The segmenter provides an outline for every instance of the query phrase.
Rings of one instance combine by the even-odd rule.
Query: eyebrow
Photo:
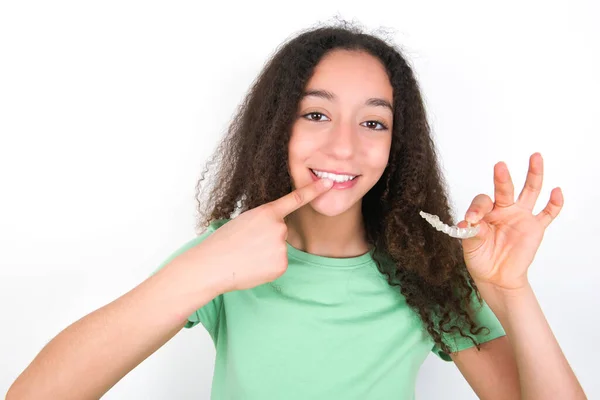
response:
[[[316,90],[309,90],[304,92],[301,99],[308,96],[312,96],[325,99],[331,101],[336,101],[336,95],[328,91],[315,89]],[[382,107],[387,108],[393,113],[393,108],[389,101],[381,98],[369,98],[365,103],[365,105],[378,107]]]

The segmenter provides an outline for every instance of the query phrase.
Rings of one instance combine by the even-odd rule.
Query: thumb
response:
[[[489,240],[493,232],[489,224],[483,220],[473,221],[471,226],[475,225],[479,225],[479,231],[475,236],[468,238],[462,240],[462,246],[465,254],[468,254],[477,251],[485,242]],[[468,228],[469,226],[468,222],[464,220],[457,224],[457,227],[462,228]]]

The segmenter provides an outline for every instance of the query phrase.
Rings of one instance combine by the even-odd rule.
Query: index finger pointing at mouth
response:
[[[284,196],[270,203],[278,217],[283,218],[313,200],[317,197],[330,189],[333,185],[333,181],[329,179],[320,179],[300,188],[299,188]]]

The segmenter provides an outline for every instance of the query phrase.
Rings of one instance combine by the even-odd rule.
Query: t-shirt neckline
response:
[[[292,246],[286,241],[288,251],[288,255],[298,260],[321,266],[330,267],[357,267],[368,263],[372,261],[372,256],[375,248],[370,249],[368,252],[358,256],[345,258],[326,257],[305,252]]]

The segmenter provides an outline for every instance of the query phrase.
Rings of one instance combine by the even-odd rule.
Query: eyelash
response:
[[[325,122],[323,121],[315,121],[314,119],[306,118],[307,116],[312,115],[317,115],[324,116],[324,114],[319,112],[312,112],[308,113],[301,116],[311,121],[316,122]],[[370,128],[368,129],[375,130],[387,130],[388,128],[382,121],[376,120],[370,120],[365,122],[375,122],[379,124],[384,128],[381,129]]]

